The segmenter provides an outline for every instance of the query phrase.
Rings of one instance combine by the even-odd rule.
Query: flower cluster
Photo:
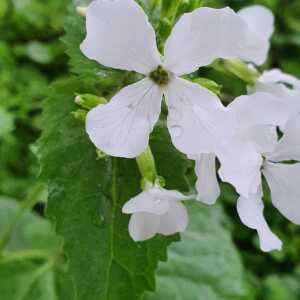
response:
[[[273,204],[286,218],[300,225],[300,163],[300,114],[300,81],[275,69],[264,73],[257,80],[256,85],[248,87],[248,94],[237,98],[225,107],[217,96],[208,89],[181,77],[213,63],[217,59],[238,59],[258,66],[265,62],[269,48],[269,41],[274,29],[274,19],[272,13],[262,6],[254,6],[243,9],[237,13],[229,8],[217,9],[202,7],[184,15],[178,20],[165,44],[163,57],[157,49],[155,32],[142,8],[133,0],[95,0],[85,9],[87,35],[81,46],[81,51],[88,57],[107,67],[137,72],[145,76],[143,80],[124,88],[111,99],[109,103],[91,109],[86,118],[86,131],[96,147],[109,155],[126,158],[135,158],[147,149],[151,132],[159,118],[162,99],[166,102],[168,109],[167,126],[175,147],[195,161],[197,199],[207,204],[214,204],[220,193],[216,169],[216,158],[220,164],[218,173],[222,181],[231,183],[240,195],[237,204],[237,210],[243,224],[258,231],[262,251],[269,251],[281,248],[281,242],[270,230],[263,216],[262,187],[262,174],[266,179],[271,191]],[[158,233],[167,235],[183,231],[188,223],[187,211],[181,201],[188,198],[177,191],[169,191],[153,183],[148,183],[142,193],[129,201],[123,208],[123,213],[132,214],[129,225],[129,232],[134,240],[145,240]]]

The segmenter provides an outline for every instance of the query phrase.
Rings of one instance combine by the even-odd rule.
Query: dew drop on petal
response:
[[[175,137],[180,137],[182,135],[183,131],[182,127],[181,127],[177,125],[173,126],[170,128],[171,134],[172,135]]]
[[[173,107],[169,107],[169,114],[171,119],[175,121],[180,121],[182,118],[182,112],[181,112]]]

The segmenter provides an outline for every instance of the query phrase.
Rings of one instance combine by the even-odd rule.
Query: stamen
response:
[[[166,85],[169,81],[169,75],[168,71],[165,70],[162,66],[158,66],[157,69],[156,69],[149,74],[149,77],[157,84],[163,86],[161,85]]]

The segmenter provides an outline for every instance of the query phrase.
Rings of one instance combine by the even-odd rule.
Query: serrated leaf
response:
[[[190,223],[188,229],[181,236],[183,241],[174,244],[169,247],[168,256],[168,262],[159,264],[156,292],[146,295],[145,300],[231,300],[244,299],[245,293],[243,282],[243,272],[241,262],[228,232],[224,226],[224,216],[221,207],[209,207],[196,203],[190,203],[188,207],[190,219]]]
[[[64,260],[58,260],[61,242],[55,235],[49,222],[28,211],[22,217],[17,223],[9,241],[0,259],[0,290],[1,300],[62,300],[66,299],[70,300],[74,299],[72,282],[64,270]],[[0,197],[0,236],[2,236],[7,226],[18,212],[20,205],[17,201],[11,199]]]
[[[94,92],[93,87],[82,80],[76,78],[56,83],[53,87],[50,95],[45,104],[43,124],[43,134],[39,144],[39,151],[42,167],[42,175],[49,183],[48,215],[56,221],[56,231],[64,237],[64,248],[69,258],[70,271],[77,287],[77,299],[101,300],[140,299],[145,290],[153,290],[155,286],[155,272],[158,261],[166,259],[166,249],[170,242],[178,239],[177,235],[169,238],[158,236],[150,241],[139,243],[133,242],[128,233],[128,221],[129,217],[121,213],[121,208],[125,202],[140,192],[140,177],[135,160],[109,158],[97,160],[95,148],[89,141],[84,129],[84,125],[74,119],[70,113],[76,109],[74,102],[74,91],[81,93]],[[183,165],[182,158],[163,168],[165,172],[159,175],[170,174],[170,170],[177,167],[178,178],[182,178],[186,169]],[[165,142],[165,147],[174,149],[169,143]]]

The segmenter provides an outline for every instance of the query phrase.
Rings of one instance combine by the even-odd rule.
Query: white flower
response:
[[[249,93],[258,92],[263,92],[270,93],[278,98],[278,100],[285,104],[288,108],[290,112],[290,118],[300,113],[300,80],[291,75],[284,73],[278,69],[274,69],[269,71],[265,71],[258,80],[254,87],[249,88]],[[285,124],[280,128],[284,131]]]
[[[97,147],[110,155],[130,158],[135,157],[144,151],[147,147],[150,134],[159,117],[162,98],[164,94],[169,109],[168,120],[168,126],[174,145],[183,152],[192,155],[213,152],[216,142],[224,135],[223,126],[231,119],[226,119],[225,108],[216,96],[208,90],[198,85],[180,78],[180,76],[196,71],[200,67],[210,64],[217,58],[241,58],[251,61],[261,61],[265,55],[261,50],[261,40],[258,34],[250,34],[250,27],[243,19],[229,8],[215,9],[203,7],[182,16],[175,26],[165,45],[163,62],[157,49],[155,33],[141,7],[134,0],[96,0],[89,5],[86,14],[87,36],[81,46],[82,51],[87,57],[109,67],[137,72],[146,75],[144,79],[123,89],[106,105],[100,106],[90,111],[87,117],[86,128],[90,138]]]
[[[199,200],[207,204],[214,204],[220,193],[220,190],[216,174],[215,157],[217,156],[221,163],[219,174],[222,180],[230,183],[235,186],[237,192],[247,197],[249,195],[256,193],[260,184],[260,170],[262,162],[261,153],[271,151],[275,146],[274,136],[277,136],[276,127],[285,123],[289,117],[288,111],[282,103],[275,97],[266,93],[256,93],[251,95],[239,97],[228,106],[227,113],[232,122],[228,126],[224,125],[224,135],[212,153],[189,157],[196,160],[196,172],[198,179],[196,186]]]
[[[218,154],[221,164],[219,172],[222,179],[231,183],[241,195],[237,204],[237,209],[243,223],[249,227],[257,230],[260,238],[261,248],[264,252],[282,248],[282,243],[270,230],[263,216],[261,173],[265,176],[271,191],[272,203],[283,215],[295,224],[300,224],[300,163],[288,164],[280,163],[286,161],[300,161],[300,118],[299,114],[288,120],[289,112],[284,104],[270,94],[256,93],[252,95],[240,97],[230,105],[229,111],[234,112],[238,119],[239,129],[227,145]],[[285,123],[285,129],[283,137],[279,141],[276,126],[280,126]]]
[[[128,214],[132,214],[129,224],[129,232],[133,240],[138,241],[148,240],[157,234],[170,235],[178,232],[182,232],[186,229],[188,222],[188,217],[186,207],[180,202],[183,200],[187,200],[187,197],[177,191],[173,191],[154,186],[147,189],[140,194],[128,201],[123,207],[122,212]]]
[[[261,182],[260,177],[260,170],[263,161],[262,154],[267,153],[271,153],[275,147],[277,142],[277,131],[276,127],[285,124],[290,117],[290,113],[287,107],[276,97],[270,94],[258,92],[250,95],[238,97],[228,107],[228,112],[232,117],[236,119],[235,129],[229,132],[227,143],[218,146],[216,153],[221,165],[219,173],[222,180],[231,183],[236,189],[238,193],[246,197],[256,193]]]

